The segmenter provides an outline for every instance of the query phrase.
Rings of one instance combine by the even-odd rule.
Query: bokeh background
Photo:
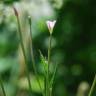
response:
[[[19,38],[17,29],[18,29],[16,18],[14,14],[13,9],[12,7],[15,6],[18,11],[20,17],[21,27],[22,27],[23,39],[27,54],[29,65],[30,74],[32,85],[33,96],[41,96],[41,92],[39,89],[35,79],[31,62],[29,47],[29,34],[28,15],[30,15],[32,19],[32,32],[34,48],[33,47],[35,58],[36,64],[36,68],[38,71],[39,77],[43,87],[43,72],[42,65],[40,59],[40,55],[38,50],[41,50],[42,54],[46,57],[47,57],[48,42],[49,34],[46,23],[47,20],[57,20],[54,30],[52,40],[52,48],[51,59],[52,63],[51,68],[51,73],[53,72],[55,64],[57,63],[59,64],[53,88],[53,95],[51,96],[88,96],[89,89],[92,83],[94,76],[96,72],[96,1],[94,0],[0,0],[0,74],[2,77],[7,96],[28,96],[29,91],[25,73],[25,66],[23,57],[22,52],[20,46]],[[2,91],[0,88],[0,96],[3,96]],[[91,96],[96,96],[96,90],[94,90],[94,95]]]

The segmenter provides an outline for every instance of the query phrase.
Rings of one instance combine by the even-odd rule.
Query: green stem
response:
[[[6,96],[6,94],[3,83],[1,76],[0,77],[0,83],[4,96]]]
[[[44,76],[44,96],[47,96],[47,87],[46,85],[47,83],[46,84],[47,80],[46,82],[47,78],[46,77],[48,76]]]
[[[55,69],[52,77],[50,83],[51,89],[53,86],[53,84],[55,77],[57,71],[58,63],[56,64],[54,69]]]
[[[36,69],[34,56],[33,51],[33,45],[32,34],[31,29],[32,31],[31,26],[32,26],[31,17],[29,15],[28,20],[29,18],[30,31],[30,38],[31,36],[30,41],[30,47],[31,53],[32,63],[34,71],[36,78],[37,81],[41,91],[42,91],[43,96],[44,95],[43,90],[40,83],[38,76],[37,70]]]
[[[95,75],[92,86],[91,87],[90,92],[89,92],[88,96],[92,96],[92,93],[94,89],[96,82],[96,75]]]
[[[52,96],[52,88],[50,88],[50,96]]]
[[[16,18],[17,17],[18,28],[20,39],[21,46],[24,58],[26,65],[27,63],[27,58],[25,52],[23,41],[22,32],[21,30],[19,17],[17,14]],[[27,64],[26,67],[26,74],[28,81],[30,93],[32,91],[30,78],[28,68]]]
[[[50,86],[49,79],[50,75],[49,77],[50,73],[50,62],[51,50],[51,46],[52,34],[50,34],[49,41],[48,56],[48,66],[47,75],[46,86],[47,96],[51,95],[50,94],[50,87],[49,84]]]

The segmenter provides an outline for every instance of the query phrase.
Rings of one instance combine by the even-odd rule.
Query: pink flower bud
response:
[[[54,26],[55,26],[56,20],[52,21],[46,21],[47,26],[49,30],[50,34],[52,34]]]

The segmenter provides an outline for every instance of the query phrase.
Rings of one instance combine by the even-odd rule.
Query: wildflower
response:
[[[54,26],[55,26],[56,20],[52,21],[46,21],[47,26],[49,30],[50,34],[52,34]]]

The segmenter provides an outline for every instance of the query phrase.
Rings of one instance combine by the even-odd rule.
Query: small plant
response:
[[[28,16],[28,19],[30,31],[30,47],[32,62],[33,70],[34,68],[35,77],[37,81],[39,86],[42,93],[42,96],[52,96],[53,85],[55,77],[57,70],[57,68],[58,64],[55,65],[54,71],[51,77],[50,75],[50,71],[51,55],[51,50],[52,36],[53,30],[56,23],[56,20],[52,21],[46,21],[47,26],[49,31],[49,36],[50,34],[49,38],[49,42],[48,53],[47,59],[45,58],[41,52],[40,50],[40,56],[42,64],[43,62],[44,74],[44,88],[42,88],[42,87],[39,80],[37,71],[36,69],[34,56],[33,49],[33,44],[32,35],[32,31],[31,33],[32,29],[31,27],[32,25],[32,21],[30,16]],[[28,65],[27,67],[28,63],[27,56],[25,50],[23,42],[21,27],[19,17],[18,10],[17,12],[16,8],[13,7],[17,21],[18,29],[18,31],[20,39],[21,46],[24,57],[25,62],[26,66],[26,75],[28,82],[30,92],[29,95],[32,96],[32,90],[30,78],[29,74]],[[93,91],[96,84],[96,74],[95,77],[89,93],[88,96],[92,96]],[[7,96],[5,91],[1,76],[0,77],[0,83],[4,96]]]
[[[45,82],[46,86],[45,91],[45,96],[51,96],[52,94],[52,86],[54,79],[55,74],[56,72],[57,66],[56,64],[55,69],[51,82],[50,80],[49,76],[50,78],[50,61],[51,49],[52,35],[54,26],[55,26],[56,21],[47,21],[46,23],[50,33],[49,43],[48,54],[48,60],[47,65],[48,65],[46,74],[44,75],[46,75],[45,79],[46,77]]]
[[[39,80],[38,75],[35,64],[34,56],[33,51],[33,43],[32,45],[33,41],[32,38],[32,34],[31,30],[32,32],[31,25],[32,27],[31,18],[29,15],[28,18],[30,29],[30,49],[31,53],[32,63],[36,79],[40,88],[42,92],[42,95],[45,96],[52,96],[52,88],[55,76],[55,75],[57,68],[57,64],[56,64],[54,72],[52,77],[50,80],[50,61],[51,49],[52,35],[53,31],[56,21],[57,20],[51,21],[47,21],[46,23],[49,30],[50,36],[49,41],[48,56],[48,60],[44,58],[44,57],[40,51],[40,54],[41,60],[44,66],[43,66],[45,71],[43,72],[45,72],[44,75],[45,73],[44,78],[44,89],[42,88]],[[22,50],[24,57],[26,65],[26,74],[29,86],[30,91],[32,92],[31,83],[30,78],[28,73],[29,73],[27,64],[28,62],[27,63],[26,53],[24,47],[23,41],[21,28],[20,24],[19,15],[15,7],[14,9],[15,15],[17,19],[18,28],[19,34],[21,45]],[[44,67],[47,66],[46,68]]]
[[[50,80],[50,62],[51,50],[52,36],[53,31],[56,21],[57,20],[51,21],[47,21],[46,23],[50,34],[49,41],[48,55],[48,59],[45,59],[41,52],[40,51],[41,60],[44,66],[43,65],[45,72],[44,70],[45,74],[44,72],[45,75],[44,80],[45,78],[44,85],[45,83],[44,90],[43,90],[41,86],[37,75],[38,75],[36,70],[34,56],[32,48],[33,44],[32,46],[32,34],[31,29],[32,31],[31,26],[31,17],[30,16],[28,17],[30,28],[30,36],[31,40],[30,38],[31,43],[30,41],[31,47],[30,46],[31,52],[31,54],[33,66],[35,75],[40,88],[42,91],[42,95],[45,96],[52,96],[52,89],[53,85],[52,87],[54,80],[57,68],[57,64],[56,64],[54,72],[52,77]],[[18,24],[19,32],[21,43],[23,54],[25,55],[24,58],[25,56],[25,60],[26,62],[26,57],[25,52],[23,46],[22,36],[20,28],[20,24],[18,14],[19,13],[15,10],[17,9],[14,9],[16,17],[17,17]],[[92,93],[94,89],[96,82],[96,76],[95,76],[92,86],[89,92],[89,95],[87,96],[92,96]],[[30,89],[31,91],[31,86],[30,79],[28,75],[28,70],[26,71],[29,84]]]

